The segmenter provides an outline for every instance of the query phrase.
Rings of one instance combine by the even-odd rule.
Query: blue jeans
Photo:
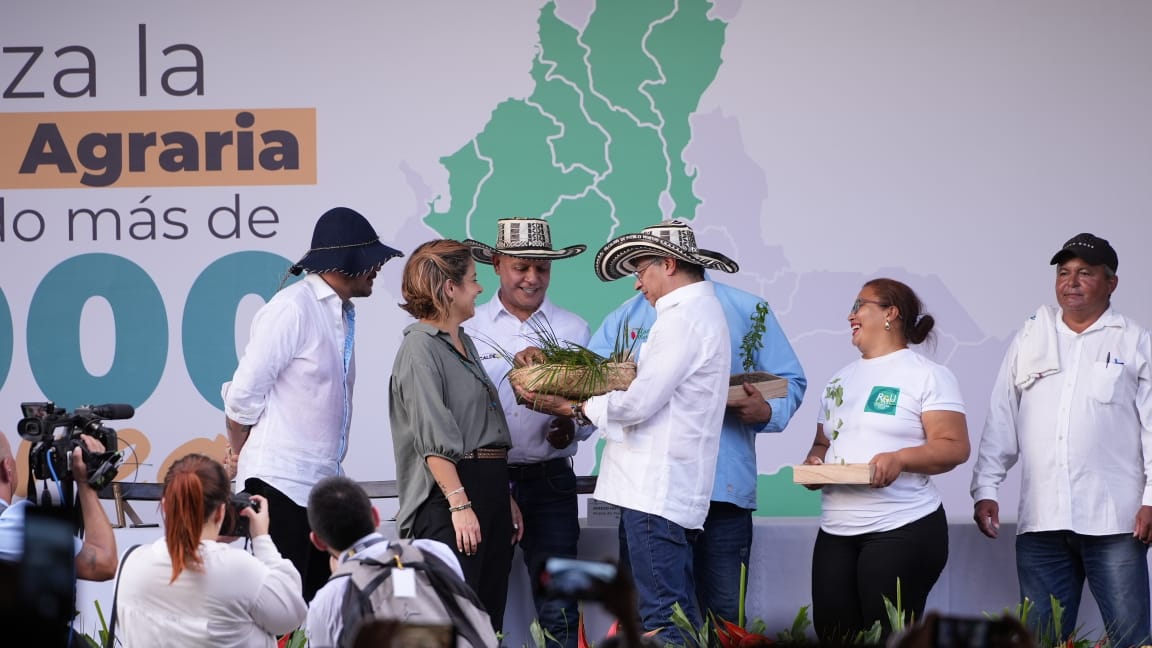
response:
[[[1064,608],[1061,643],[1075,629],[1085,578],[1097,603],[1112,646],[1119,648],[1146,643],[1150,633],[1150,600],[1147,555],[1147,546],[1129,534],[1098,536],[1081,535],[1068,531],[1022,533],[1016,537],[1016,560],[1022,598],[1027,597],[1034,602],[1029,624],[1038,638],[1053,631],[1050,595],[1055,596]]]
[[[706,614],[710,611],[715,616],[726,621],[737,622],[741,565],[749,565],[749,558],[753,537],[752,511],[727,502],[712,501],[703,529],[693,548],[695,584],[701,611]]]
[[[660,641],[676,644],[680,634],[671,621],[674,603],[678,603],[694,626],[699,627],[701,619],[697,606],[693,575],[692,545],[699,531],[685,529],[679,525],[659,516],[621,507],[621,545],[636,588],[641,622],[646,631],[662,629]]]
[[[534,578],[546,559],[553,556],[576,557],[578,553],[578,541],[580,533],[576,477],[566,458],[523,466],[509,466],[509,474],[513,484],[513,495],[521,511],[524,522],[524,533],[520,545],[530,578]],[[565,648],[577,648],[578,603],[574,600],[551,599],[542,596],[533,588],[534,604],[541,627],[549,632],[557,641],[546,641],[550,648],[557,642]]]

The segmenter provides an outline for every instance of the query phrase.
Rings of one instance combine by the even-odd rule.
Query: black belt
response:
[[[514,481],[523,481],[544,479],[549,476],[571,471],[570,463],[568,458],[556,458],[542,462],[529,464],[517,464],[508,466],[509,480]]]

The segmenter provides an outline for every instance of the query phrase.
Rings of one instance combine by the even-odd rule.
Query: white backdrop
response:
[[[165,462],[192,449],[222,449],[218,388],[247,339],[248,322],[287,264],[306,250],[315,218],[332,205],[349,205],[370,217],[383,239],[406,251],[435,236],[493,238],[500,215],[549,216],[558,246],[584,241],[593,251],[610,237],[674,215],[694,219],[702,246],[727,252],[744,268],[730,282],[764,295],[787,331],[810,379],[809,396],[785,434],[762,437],[758,446],[764,476],[803,458],[815,426],[815,399],[829,375],[853,358],[845,316],[860,283],[882,274],[905,280],[919,292],[940,326],[932,354],[952,368],[962,383],[975,445],[996,367],[1012,333],[1039,303],[1054,301],[1049,256],[1071,235],[1088,230],[1112,240],[1121,259],[1115,307],[1145,324],[1152,323],[1152,304],[1144,297],[1152,260],[1143,254],[1152,206],[1152,5],[1134,1],[929,4],[898,0],[858,4],[668,0],[623,4],[573,0],[521,2],[203,1],[193,8],[136,0],[5,3],[0,16],[0,379],[0,428],[14,443],[19,402],[50,399],[69,409],[90,402],[131,402],[136,417],[113,425],[137,444],[144,466],[123,478],[155,481]],[[85,134],[185,130],[202,143],[204,130],[255,133],[256,141],[277,122],[298,137],[301,173],[247,173],[227,148],[221,170],[163,171],[157,146],[143,154],[136,172],[125,150],[120,178],[103,188],[79,184]],[[360,307],[356,406],[347,472],[364,481],[395,476],[384,398],[394,350],[408,317],[397,307],[400,262],[391,263]],[[631,288],[594,280],[590,254],[558,266],[551,296],[596,324]],[[939,479],[952,521],[968,518],[970,463]],[[63,172],[60,147],[31,135],[43,123],[55,123],[78,173]],[[243,221],[236,237],[213,235],[228,224],[212,211],[238,202]],[[69,236],[70,211],[113,209],[123,218],[118,239],[110,212],[101,214],[95,241],[89,216],[80,214]],[[762,489],[761,502],[796,498],[811,509],[811,495],[778,485]],[[576,457],[579,472],[592,471],[595,449],[588,443]],[[1015,517],[1015,475],[1006,489],[1002,513]],[[138,225],[148,208],[158,219],[154,239]],[[494,293],[495,277],[483,270],[484,300]],[[252,128],[234,123],[246,110],[255,116]],[[289,120],[273,109],[303,109]]]

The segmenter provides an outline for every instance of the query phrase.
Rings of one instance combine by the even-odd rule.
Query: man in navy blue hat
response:
[[[368,219],[350,208],[338,207],[325,212],[316,223],[309,251],[289,271],[305,277],[277,293],[253,318],[249,342],[231,381],[221,386],[230,446],[226,462],[245,492],[265,496],[271,511],[271,537],[283,556],[290,559],[302,576],[304,598],[309,601],[329,576],[328,556],[310,544],[306,505],[311,486],[324,477],[343,474],[341,463],[346,454],[355,376],[354,349],[355,312],[351,298],[370,296],[378,270],[387,260],[404,254],[382,243]]]

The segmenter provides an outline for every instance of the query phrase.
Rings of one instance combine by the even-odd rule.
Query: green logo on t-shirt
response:
[[[900,390],[897,388],[882,386],[874,386],[865,407],[865,411],[875,413],[895,416]]]

